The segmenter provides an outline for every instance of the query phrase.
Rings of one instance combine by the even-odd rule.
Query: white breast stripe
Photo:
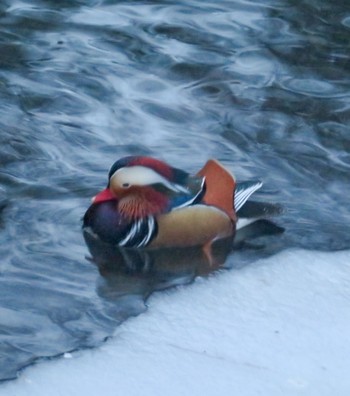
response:
[[[136,221],[132,226],[129,232],[129,233],[117,244],[121,246],[125,246],[137,233],[140,229],[140,225],[139,222],[141,221]]]
[[[132,226],[127,234],[118,244],[120,246],[138,247],[142,247],[146,246],[149,242],[152,236],[155,229],[155,220],[153,216],[150,216],[146,219],[141,219],[136,221]],[[141,229],[146,226],[147,230],[143,239],[136,245],[133,239],[139,235],[141,238],[144,234]]]
[[[148,216],[147,223],[148,231],[145,237],[137,246],[138,247],[142,247],[147,246],[147,245],[149,241],[152,236],[154,229],[155,225],[155,221],[153,216]]]

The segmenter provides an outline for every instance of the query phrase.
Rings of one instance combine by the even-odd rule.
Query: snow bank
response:
[[[59,360],[41,363],[26,370],[18,380],[3,384],[0,389],[3,396],[114,395],[132,396],[181,395],[269,395],[348,396],[350,391],[350,341],[350,252],[320,253],[301,251],[288,251],[238,270],[224,271],[213,275],[206,279],[198,279],[194,284],[155,294],[149,301],[149,311],[127,321],[117,329],[115,337],[98,349],[80,352]]]

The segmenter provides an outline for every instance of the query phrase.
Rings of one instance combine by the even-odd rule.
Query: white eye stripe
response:
[[[110,184],[118,187],[127,188],[132,185],[135,186],[144,186],[154,184],[162,184],[170,190],[177,192],[188,193],[188,189],[185,187],[178,184],[172,183],[152,169],[142,166],[136,165],[134,166],[121,168],[114,172],[110,178]]]
[[[153,170],[149,168],[141,166],[133,166],[131,167],[126,167],[119,169],[111,176],[110,180],[113,181],[122,186],[123,184],[136,185],[145,185],[149,184],[162,183],[166,182],[166,179]]]

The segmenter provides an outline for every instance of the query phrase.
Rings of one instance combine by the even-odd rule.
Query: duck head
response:
[[[93,204],[96,204],[109,201],[116,201],[117,210],[122,216],[131,220],[135,220],[151,216],[155,216],[163,213],[189,199],[201,189],[203,182],[201,177],[191,177],[188,173],[176,168],[172,167],[161,161],[150,157],[136,156],[129,156],[116,161],[112,166],[109,172],[107,187],[93,198]]]

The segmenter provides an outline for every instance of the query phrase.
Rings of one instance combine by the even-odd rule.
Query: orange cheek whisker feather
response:
[[[119,202],[118,208],[122,214],[126,217],[130,219],[139,219],[147,216],[151,216],[158,215],[164,212],[168,205],[168,199],[160,193],[149,187],[150,188],[143,188],[142,191],[138,190],[129,195],[124,196]]]

